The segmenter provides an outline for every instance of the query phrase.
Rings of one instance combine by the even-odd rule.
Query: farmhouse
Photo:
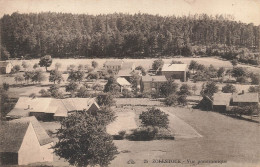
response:
[[[232,93],[214,93],[213,98],[213,110],[222,112],[226,111],[227,107],[230,105],[230,101],[231,99]]]
[[[22,120],[18,120],[12,121],[2,122],[0,126],[0,165],[26,165],[31,163],[49,161],[53,161],[52,149],[48,149],[51,145],[52,141],[48,136],[45,131],[34,117],[30,117]]]
[[[147,76],[142,76],[141,83],[141,91],[143,92],[155,90],[159,90],[160,86],[164,83],[168,81],[167,80],[165,76],[164,75],[158,76],[153,76],[145,75]]]
[[[121,60],[117,61],[106,61],[104,64],[104,68],[107,70],[111,70],[117,72],[122,68],[123,61]]]
[[[120,87],[121,92],[124,90],[122,89],[126,89],[130,91],[131,91],[131,85],[125,78],[119,77],[117,78],[117,82]]]
[[[12,68],[12,64],[9,62],[4,61],[0,61],[0,74],[6,74],[10,73]]]
[[[171,79],[179,79],[184,82],[186,82],[187,78],[187,73],[188,71],[187,64],[164,64],[161,70],[161,74],[165,76],[168,80]]]
[[[232,103],[231,101],[232,106],[241,106],[241,107],[249,105],[258,105],[259,103],[259,98],[258,93],[245,93],[243,92],[239,94],[237,93],[232,95]]]
[[[38,119],[41,120],[46,120],[61,119],[68,116],[68,113],[75,111],[82,110],[98,110],[99,108],[98,104],[97,104],[93,98],[70,98],[64,99],[42,98],[36,98],[24,97],[20,97],[14,108],[11,112],[8,113],[6,117],[9,119],[14,119],[23,117],[34,116]]]

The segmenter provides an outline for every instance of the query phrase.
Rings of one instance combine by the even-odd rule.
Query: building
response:
[[[0,61],[0,74],[7,74],[11,72],[13,66],[12,65],[10,62],[2,61]]]
[[[32,163],[49,161],[53,161],[52,149],[49,149],[52,143],[51,139],[50,139],[45,131],[40,125],[38,121],[33,117],[12,121],[6,121],[1,123],[0,128],[0,166],[5,165],[26,165]]]
[[[125,78],[119,77],[118,77],[116,81],[117,81],[117,82],[120,87],[121,93],[123,89],[126,89],[130,91],[133,89],[131,89],[131,85]]]
[[[164,75],[158,76],[153,76],[145,75],[147,76],[142,76],[141,81],[141,91],[143,92],[147,92],[147,91],[149,92],[153,90],[159,90],[160,86],[164,83],[168,81],[167,80],[165,76]]]
[[[118,73],[118,72],[122,67],[123,61],[121,60],[117,61],[106,61],[104,64],[104,68],[107,70],[111,70],[117,73]]]
[[[121,65],[121,70],[129,70],[134,71],[135,69],[135,64],[132,62],[123,62],[122,67]]]
[[[168,80],[171,79],[179,79],[184,82],[188,81],[187,80],[187,76],[188,68],[187,64],[164,64],[161,70],[161,74],[165,76]]]
[[[214,93],[213,98],[213,110],[221,112],[223,112],[227,110],[227,108],[230,104],[232,93],[223,93],[219,92],[221,93]]]
[[[24,97],[20,97],[13,110],[12,110],[8,113],[6,117],[9,119],[15,119],[23,117],[34,116],[38,119],[41,120],[46,120],[61,119],[67,117],[70,112],[81,110],[98,110],[99,108],[98,104],[96,103],[94,98],[69,98],[65,99],[43,98],[36,98]]]
[[[258,106],[259,102],[259,98],[258,93],[247,93],[241,92],[243,93],[237,93],[232,95],[231,104],[233,106],[238,106],[242,107],[244,106],[253,105]]]

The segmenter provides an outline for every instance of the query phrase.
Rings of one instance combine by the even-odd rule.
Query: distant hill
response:
[[[11,58],[18,58],[22,57],[33,58],[37,58],[50,53],[51,57],[64,58],[75,57],[90,58],[95,57],[100,58],[105,57],[126,58],[132,58],[153,57],[175,55],[192,56],[193,54],[200,55],[223,55],[230,58],[234,58],[241,49],[246,49],[253,53],[259,50],[260,27],[249,24],[233,21],[220,15],[214,16],[209,16],[205,14],[179,17],[174,16],[164,17],[156,15],[142,14],[128,15],[130,14],[113,14],[92,16],[94,15],[79,14],[54,13],[24,14],[14,13],[11,15],[4,15],[1,19],[1,34],[3,51],[9,52]]]

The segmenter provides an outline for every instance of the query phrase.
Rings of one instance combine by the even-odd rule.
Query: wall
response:
[[[27,130],[20,148],[18,152],[18,164],[21,165],[25,165],[31,163],[37,162],[41,162],[42,159],[41,156],[40,144],[39,144],[38,140],[31,123],[30,123]]]
[[[17,165],[18,163],[18,155],[17,153],[7,152],[0,152],[0,166],[5,165]]]
[[[180,79],[182,81],[186,81],[186,72],[182,71],[162,71],[162,75],[166,75],[165,76],[168,80],[172,78],[173,79]]]
[[[42,162],[47,162],[45,161],[52,162],[53,160],[53,151],[55,150],[51,149],[49,149],[53,146],[53,142],[50,143],[45,145],[43,145],[40,147],[42,158]]]

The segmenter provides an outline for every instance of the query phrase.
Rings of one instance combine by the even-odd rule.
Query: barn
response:
[[[188,81],[187,80],[187,76],[188,68],[187,64],[164,64],[161,70],[161,74],[165,76],[168,80],[173,79],[178,79],[184,82]]]

